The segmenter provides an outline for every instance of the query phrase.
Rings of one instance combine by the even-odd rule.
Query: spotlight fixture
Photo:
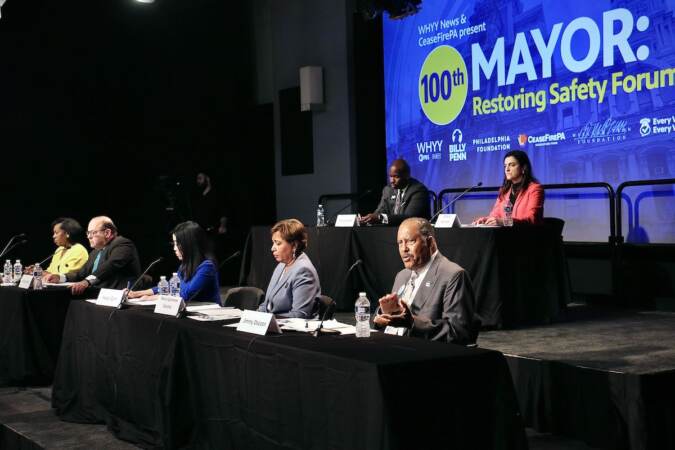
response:
[[[149,4],[154,3],[155,0],[136,0],[136,2],[140,3]]]
[[[7,0],[0,0],[0,8],[3,6],[6,1]],[[0,10],[0,18],[1,16],[1,9]]]

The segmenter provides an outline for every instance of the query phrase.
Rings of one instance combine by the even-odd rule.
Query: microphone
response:
[[[120,303],[120,308],[124,303],[127,299],[129,292],[131,292],[138,284],[142,279],[147,272],[155,265],[162,261],[163,261],[164,257],[159,257],[159,258],[149,264],[145,270],[126,291],[124,294]]]
[[[323,329],[323,324],[327,315],[328,311],[335,307],[336,299],[340,297],[336,296],[331,303],[325,310],[320,323],[318,327],[312,333],[313,337],[318,337],[325,334],[331,334],[331,332]],[[357,259],[350,267],[343,278],[342,283],[338,287],[337,293],[341,295],[345,285],[352,271],[359,265],[363,263],[362,259]],[[315,300],[320,302],[320,299]]]
[[[482,186],[483,182],[478,182],[478,183],[468,188],[462,192],[448,203],[448,204],[441,208],[433,215],[429,221],[431,223],[445,210],[466,194],[472,190],[478,187]]]
[[[350,207],[355,203],[353,202],[357,202],[360,200],[373,192],[372,189],[368,189],[357,197],[356,199],[352,199],[347,205],[340,209],[332,215],[332,218],[327,221],[327,225],[334,223],[337,218],[338,215],[345,210]]]
[[[49,255],[37,264],[39,264],[42,268],[42,265],[48,261],[52,258],[53,258],[53,254],[51,254]]]
[[[229,256],[219,264],[219,269],[221,269],[226,263],[235,258],[241,255],[241,251],[238,250]]]
[[[26,244],[28,241],[25,239],[21,241],[15,243],[0,255],[0,259],[1,258],[5,256],[10,253],[11,253],[12,250],[17,247]]]
[[[0,253],[0,258],[4,256],[8,251],[8,249],[15,239],[19,239],[27,237],[25,233],[22,233],[11,237],[9,241]]]

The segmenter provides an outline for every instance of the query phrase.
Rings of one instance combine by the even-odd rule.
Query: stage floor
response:
[[[506,355],[562,362],[577,366],[606,371],[641,375],[651,373],[675,370],[675,312],[625,310],[591,307],[579,304],[571,304],[569,308],[564,322],[549,325],[509,330],[483,332],[479,335],[478,344],[483,348],[498,350]]]

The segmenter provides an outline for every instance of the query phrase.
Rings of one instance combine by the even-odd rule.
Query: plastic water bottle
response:
[[[356,333],[356,338],[366,338],[370,336],[370,302],[366,296],[366,292],[360,292],[355,304]]]
[[[43,271],[39,263],[35,263],[33,267],[33,289],[38,290],[44,289],[43,288],[42,281]]]
[[[510,198],[504,206],[504,213],[503,226],[509,227],[513,226],[513,221],[512,214],[513,206],[510,200]]]
[[[3,280],[2,278],[3,283],[10,283],[12,282],[12,278],[13,268],[10,260],[8,259],[7,259],[4,265],[3,276]]]
[[[325,212],[322,204],[319,204],[317,210],[317,221],[316,225],[317,227],[321,227],[326,226],[325,217]]]
[[[17,259],[13,267],[14,275],[14,282],[18,282],[20,279],[22,275],[23,271],[23,267],[20,261],[20,260]]]
[[[169,289],[169,284],[167,280],[166,281],[166,276],[160,276],[160,280],[158,284],[159,294],[162,295],[169,295],[170,290]]]
[[[178,274],[173,272],[172,277],[169,281],[169,290],[170,296],[177,297],[181,296],[180,295],[180,280],[177,275]]]

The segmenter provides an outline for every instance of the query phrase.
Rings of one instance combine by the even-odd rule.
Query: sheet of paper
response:
[[[186,305],[186,310],[189,312],[193,312],[211,310],[217,310],[223,308],[219,304],[212,302],[191,302]],[[225,309],[234,309],[229,307]]]
[[[43,281],[43,286],[62,286],[67,287],[72,285],[76,283],[72,282],[56,283],[44,282]]]
[[[153,306],[157,304],[158,300],[157,298],[153,299],[127,299],[124,303],[125,305],[138,306]]]

